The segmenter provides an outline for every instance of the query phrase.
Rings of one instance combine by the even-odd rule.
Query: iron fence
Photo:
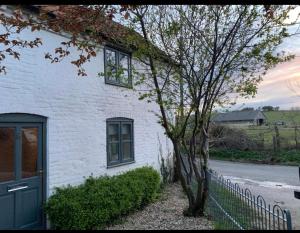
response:
[[[209,197],[207,201],[207,211],[214,221],[217,229],[228,229],[249,230],[253,230],[257,229],[262,230],[292,230],[291,216],[289,210],[283,209],[278,205],[267,205],[263,197],[259,194],[256,198],[248,188],[244,189],[240,188],[237,183],[233,184],[230,179],[226,179],[214,171],[210,170],[208,173],[209,187]]]

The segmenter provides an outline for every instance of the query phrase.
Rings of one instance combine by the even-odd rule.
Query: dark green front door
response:
[[[0,122],[0,229],[32,229],[42,227],[42,211],[43,195],[42,184],[43,180],[42,173],[43,175],[42,140],[43,140],[42,133],[43,127],[42,123],[16,122]]]

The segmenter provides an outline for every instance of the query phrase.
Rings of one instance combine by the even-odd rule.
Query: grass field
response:
[[[277,121],[283,121],[285,122],[289,125],[293,123],[293,122],[299,125],[300,125],[300,111],[280,110],[282,111],[272,111],[264,112],[267,118],[267,122],[271,124],[272,124]]]
[[[239,225],[245,229],[254,229],[252,224],[253,220],[250,216],[254,216],[255,209],[248,205],[245,201],[241,199],[239,195],[230,191],[221,185],[211,181],[209,188],[210,187],[211,194],[229,216],[236,221]],[[240,228],[235,224],[233,222],[216,204],[213,200],[208,200],[207,207],[207,211],[209,215],[211,215],[214,222],[215,230],[240,230]]]
[[[241,227],[246,230],[256,229],[257,224],[263,223],[262,215],[258,214],[259,210],[252,205],[251,201],[248,200],[243,192],[235,186],[229,186],[222,182],[215,177],[211,179],[209,185],[210,195],[207,200],[206,207],[207,214],[211,217],[214,223],[215,230],[240,230],[240,226]],[[261,228],[265,229],[266,226],[262,226]],[[193,185],[197,186],[194,182]],[[233,219],[235,222],[234,224]]]
[[[275,132],[274,125],[275,122],[283,121],[286,125],[278,125],[279,133],[281,142],[284,147],[291,148],[296,145],[295,138],[295,125],[298,125],[299,128],[297,132],[297,136],[300,144],[300,111],[291,111],[285,110],[287,111],[274,111],[264,112],[267,118],[266,121],[268,125],[256,126],[235,126],[245,130],[246,132],[252,139],[260,141],[264,140],[264,144],[267,149],[272,149],[273,145],[273,136],[275,136]]]
[[[223,186],[215,181],[213,183],[212,180],[209,184],[210,195],[212,195],[218,202],[222,204],[222,208],[236,220],[240,224],[244,226],[248,226],[248,223],[251,221],[245,213],[246,212],[255,210],[246,205],[248,204],[242,200],[236,195],[235,195]],[[209,218],[212,218],[214,225],[215,230],[223,230],[234,229],[239,230],[228,217],[224,214],[209,196],[206,202],[206,214],[208,214]],[[194,178],[192,181],[192,190],[196,195],[198,185]],[[244,206],[246,208],[240,208]]]
[[[243,129],[250,139],[258,142],[258,148],[254,150],[243,151],[232,148],[211,148],[210,153],[211,158],[226,160],[245,162],[263,163],[270,164],[300,165],[300,111],[272,111],[263,113],[267,116],[266,122],[267,124],[260,126],[238,125],[232,126],[235,128]],[[279,133],[280,145],[280,149],[274,149],[273,137],[276,135],[274,122],[283,121],[285,125],[277,125]],[[298,142],[298,146],[296,151],[295,128],[296,124],[299,128],[296,132]]]
[[[264,143],[267,148],[265,149],[271,149],[273,145],[273,136],[275,136],[275,131],[274,127],[268,127],[263,126],[259,127],[245,128],[246,133],[253,139],[256,140],[264,140]],[[296,143],[295,138],[295,129],[291,127],[284,127],[278,126],[279,131],[280,139],[283,146],[286,145],[286,147],[291,147],[295,146]],[[298,139],[300,142],[300,133],[298,129],[297,134]]]

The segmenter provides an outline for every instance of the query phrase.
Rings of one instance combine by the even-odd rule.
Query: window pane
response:
[[[106,54],[106,77],[111,81],[117,81],[116,76],[117,69],[116,56],[116,52],[108,49],[105,50]]]
[[[108,49],[104,50],[106,51],[106,65],[116,66],[116,52]]]
[[[122,127],[122,140],[131,140],[131,124],[124,124],[123,122]]]
[[[26,178],[34,176],[38,175],[37,174],[37,170],[38,150],[38,128],[22,128],[22,178]]]
[[[11,180],[15,180],[14,163],[15,161],[14,156],[15,138],[14,140],[15,132],[14,128],[0,128],[0,182],[8,181]]]
[[[109,158],[110,162],[117,161],[119,160],[119,143],[109,143]]]
[[[119,58],[119,66],[120,78],[120,82],[126,84],[130,83],[129,82],[129,56],[128,56],[124,54],[120,53]]]
[[[129,67],[129,57],[127,55],[120,53],[119,56],[119,63],[120,67],[122,67],[124,69],[128,69]]]
[[[109,64],[106,68],[106,78],[107,76],[108,80],[117,82],[115,81],[117,81],[117,74],[116,76],[117,70],[115,66],[111,66]]]
[[[130,155],[132,154],[131,151],[131,142],[123,142],[122,144],[123,160],[127,160],[133,157]]]
[[[108,141],[111,142],[118,142],[119,140],[119,125],[117,124],[109,124],[108,127]]]
[[[120,78],[119,76],[120,83],[127,84],[129,84],[129,79],[128,70],[124,70],[121,72],[120,70],[121,74],[120,72]]]

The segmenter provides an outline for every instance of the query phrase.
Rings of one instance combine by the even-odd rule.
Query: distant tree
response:
[[[264,111],[273,111],[274,110],[273,106],[263,106],[262,109]]]
[[[252,107],[246,107],[242,109],[240,110],[242,111],[254,111],[254,108]]]
[[[279,106],[275,107],[274,106],[274,111],[279,111]]]
[[[293,111],[299,111],[300,109],[300,107],[291,107],[290,110]]]

